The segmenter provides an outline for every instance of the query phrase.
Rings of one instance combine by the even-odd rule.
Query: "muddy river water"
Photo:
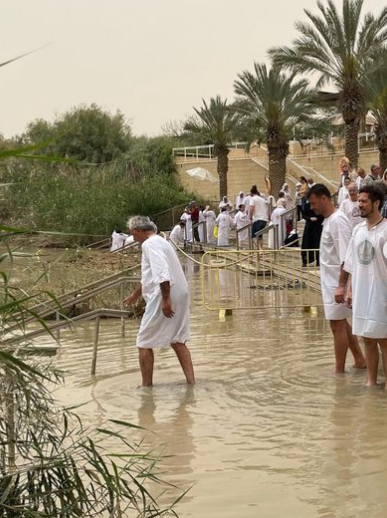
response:
[[[91,351],[94,326],[90,323],[62,333],[62,347],[53,363],[67,372],[65,387],[58,391],[58,398],[67,404],[89,402],[78,411],[85,422],[96,427],[111,419],[123,419],[147,428],[148,432],[132,432],[145,436],[144,446],[167,456],[160,463],[164,478],[184,489],[192,487],[176,509],[181,517],[208,518],[277,518],[281,516],[304,518],[332,517],[355,518],[365,515],[374,518],[385,518],[387,506],[387,396],[382,389],[365,389],[365,373],[352,370],[350,360],[346,376],[332,375],[333,353],[330,333],[320,310],[312,314],[296,309],[257,311],[238,311],[221,321],[217,312],[210,312],[201,305],[199,268],[195,265],[188,268],[192,302],[192,338],[189,344],[198,381],[195,387],[187,388],[183,382],[182,372],[172,351],[166,348],[156,353],[153,389],[138,389],[140,378],[134,342],[139,322],[131,321],[126,324],[126,338],[121,338],[119,321],[104,321],[101,326],[100,344],[96,378],[90,376]]]

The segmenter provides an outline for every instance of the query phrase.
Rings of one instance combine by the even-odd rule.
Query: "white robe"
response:
[[[358,204],[358,201],[353,201],[348,198],[342,201],[340,206],[340,210],[346,215],[351,225],[352,229],[357,225],[363,222],[365,220],[361,216]]]
[[[251,195],[246,195],[244,200],[245,206],[245,211],[248,216],[249,214],[249,209],[250,205]]]
[[[235,216],[233,221],[236,228],[238,230],[247,225],[250,221],[247,216],[245,212],[238,211]],[[248,247],[249,230],[251,234],[251,228],[247,228],[237,234],[238,238],[239,246],[240,248],[244,248]]]
[[[337,202],[339,207],[340,207],[343,201],[349,197],[349,195],[347,187],[343,186],[341,186],[338,193],[338,197]]]
[[[215,212],[211,209],[207,210],[203,210],[203,216],[204,217],[206,221],[207,233],[207,243],[210,244],[217,244],[217,240],[214,236],[213,234],[216,223],[216,216]]]
[[[169,242],[157,235],[153,235],[142,243],[141,277],[142,295],[146,303],[145,312],[142,319],[136,343],[138,348],[156,348],[170,345],[176,343],[185,343],[189,338],[189,293],[187,281],[177,255],[175,251]],[[175,313],[172,318],[166,318],[162,312],[162,300],[160,284],[166,281],[170,282],[172,309]]]
[[[126,240],[129,236],[126,234],[122,233],[118,233],[114,230],[111,236],[111,243],[110,252],[112,252],[117,250],[125,246],[125,242]]]
[[[184,236],[184,240],[188,242],[192,242],[192,222],[190,214],[189,214],[185,212],[181,215],[180,220],[185,222]]]
[[[387,339],[387,259],[383,253],[383,248],[387,241],[387,220],[383,221],[369,230],[365,221],[355,227],[350,242],[344,266],[345,271],[352,275],[352,297],[353,317],[352,322],[353,334],[366,338],[381,339]]]
[[[347,250],[351,235],[351,226],[348,219],[343,212],[339,210],[335,210],[333,214],[324,220],[323,225],[323,229],[320,244],[320,274],[325,316],[327,320],[343,320],[351,316],[351,310],[343,304],[337,304],[334,299],[335,292],[339,284],[340,268],[346,259]]]
[[[284,217],[281,224],[281,215],[285,213],[286,209],[282,207],[278,207],[273,210],[271,217],[271,222],[277,227],[278,233],[278,247],[283,247],[286,236],[286,222]],[[269,233],[269,244],[268,242],[270,248],[274,249],[275,244],[274,239],[274,230],[270,230]]]
[[[198,229],[199,235],[199,239],[202,244],[204,241],[204,227],[203,225],[199,225]],[[203,223],[205,220],[202,209],[199,212],[199,216],[198,223]]]
[[[217,246],[229,246],[229,241],[230,232],[233,223],[231,218],[228,213],[229,212],[224,211],[217,216],[216,222],[218,226],[218,235]]]
[[[170,233],[169,238],[171,242],[175,245],[179,245],[181,243],[182,239],[182,227],[179,225],[181,224],[176,224]]]
[[[244,196],[238,195],[236,198],[235,207],[238,211],[240,205],[243,204],[245,205],[245,202],[246,196]]]

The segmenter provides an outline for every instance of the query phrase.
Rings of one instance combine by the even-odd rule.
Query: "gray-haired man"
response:
[[[166,240],[155,234],[154,223],[144,216],[133,216],[128,222],[128,227],[135,240],[141,243],[142,252],[141,269],[141,285],[128,297],[123,302],[128,305],[132,304],[142,295],[146,303],[146,307],[137,338],[136,344],[139,349],[139,358],[143,386],[153,386],[153,370],[154,358],[153,349],[168,346],[172,346],[178,358],[185,375],[188,384],[193,384],[195,381],[193,368],[190,353],[185,344],[189,337],[189,294],[188,285],[181,265],[174,249]]]

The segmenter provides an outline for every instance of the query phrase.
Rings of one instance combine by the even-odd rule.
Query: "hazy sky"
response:
[[[316,11],[316,0],[153,0],[0,0],[0,62],[49,43],[48,47],[17,62],[0,69],[0,131],[7,137],[23,131],[27,123],[37,118],[52,120],[54,116],[78,104],[94,102],[111,111],[119,109],[124,113],[136,133],[157,134],[165,123],[172,120],[180,120],[191,114],[192,106],[201,105],[201,99],[219,94],[231,100],[233,93],[233,82],[239,72],[252,67],[253,62],[266,60],[266,50],[273,45],[289,44],[295,35],[294,22],[304,18],[303,8]],[[379,12],[386,4],[385,0],[365,0],[365,11]]]

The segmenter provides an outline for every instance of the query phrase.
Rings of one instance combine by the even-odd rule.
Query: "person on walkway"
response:
[[[278,233],[278,243],[275,243],[274,234],[274,230],[269,230],[269,237],[268,242],[269,248],[274,249],[277,247],[283,247],[286,236],[286,223],[285,218],[280,218],[286,211],[286,201],[285,197],[278,199],[276,208],[273,211],[271,215],[271,221],[276,228]]]
[[[246,213],[244,204],[240,204],[238,207],[238,212],[235,214],[233,222],[237,231],[248,225],[250,221]],[[237,232],[238,239],[238,243],[239,249],[249,248],[249,228],[246,228],[238,233]]]
[[[350,162],[348,158],[346,157],[342,157],[339,161],[339,170],[340,176],[339,187],[344,186],[344,180],[347,178],[351,179],[351,171]]]
[[[192,223],[190,211],[189,207],[186,207],[184,212],[179,219],[185,223],[184,241],[185,245],[188,243],[192,242]]]
[[[366,174],[364,169],[363,168],[359,168],[357,172],[357,176],[355,180],[356,185],[358,190],[362,187],[366,185]]]
[[[184,232],[185,224],[182,220],[179,223],[175,225],[170,233],[169,238],[170,241],[175,245],[179,246],[184,240]]]
[[[381,167],[378,165],[372,164],[370,168],[370,174],[366,176],[366,185],[370,185],[374,182],[378,180],[380,180],[381,172],[382,174]]]
[[[236,198],[235,205],[235,209],[238,210],[239,210],[239,206],[242,204],[245,205],[245,196],[243,191],[240,191],[237,197]]]
[[[365,345],[365,352],[367,364],[367,386],[376,386],[379,360],[378,344],[381,350],[385,377],[387,381],[387,221],[380,213],[380,208],[383,202],[384,196],[378,187],[374,184],[360,188],[358,201],[361,215],[365,221],[355,227],[348,249],[344,266],[344,270],[341,280],[341,298],[345,285],[347,284],[346,302],[352,308],[353,316],[353,333],[363,338]],[[346,282],[350,273],[350,283]],[[385,386],[387,391],[387,382]]]
[[[206,222],[207,236],[207,243],[210,244],[215,245],[217,244],[217,240],[214,236],[214,229],[216,225],[216,215],[214,210],[208,205],[203,212],[203,218],[204,216]]]
[[[350,223],[352,229],[358,224],[362,222],[362,216],[361,216],[358,204],[358,190],[356,184],[353,182],[347,186],[349,197],[342,202],[339,208],[347,217]]]
[[[203,213],[204,209],[205,209],[204,206],[199,206],[199,228],[198,226],[199,234],[199,239],[201,243],[203,243],[208,240],[204,238],[208,237],[205,234],[205,226],[202,224],[206,221],[205,220]]]
[[[193,236],[193,240],[197,242],[200,242],[199,229],[198,230],[199,216],[200,211],[195,201],[191,201],[189,205],[189,213],[191,217],[192,227]]]
[[[355,361],[354,368],[365,368],[365,360],[357,339],[352,333],[352,329],[347,320],[351,315],[351,310],[342,303],[337,303],[335,298],[338,292],[341,272],[343,267],[351,234],[351,226],[345,214],[334,207],[328,188],[322,184],[317,184],[310,189],[308,196],[310,207],[316,214],[324,217],[323,230],[320,245],[320,275],[325,317],[329,321],[333,336],[335,356],[335,373],[345,373],[346,352],[350,349]]]
[[[299,180],[299,181],[301,185],[299,190],[299,194],[301,198],[301,207],[302,215],[304,215],[306,202],[307,202],[307,195],[309,187],[307,180],[304,176],[301,176]]]
[[[254,239],[256,233],[262,230],[266,227],[268,220],[267,202],[261,197],[256,185],[253,185],[251,189],[251,195],[249,213],[249,219],[253,221],[252,228],[252,238]],[[261,235],[258,241],[258,246],[261,251],[263,248],[263,240]]]
[[[318,267],[320,264],[320,251],[319,253],[321,236],[323,229],[323,224],[324,218],[322,215],[318,215],[311,209],[309,201],[305,205],[304,220],[305,218],[305,225],[302,238],[301,249],[302,247],[301,255],[303,267],[307,267],[308,264],[315,262]]]
[[[285,205],[285,209],[287,210],[291,209],[292,205],[292,199],[290,189],[288,184],[286,183],[284,183],[282,187],[280,192],[283,192],[286,204]]]
[[[112,252],[124,247],[126,243],[126,240],[129,236],[121,231],[123,230],[118,229],[114,229],[114,230],[111,236],[111,243],[110,252]]]
[[[349,184],[351,183],[351,179],[349,177],[345,177],[343,181],[343,185],[339,188],[338,193],[337,203],[338,207],[340,207],[343,201],[349,197],[348,188]]]
[[[228,196],[223,196],[223,197],[219,204],[219,209],[226,208],[228,212],[232,210],[232,206],[227,197]]]
[[[136,344],[139,350],[139,360],[142,377],[142,386],[153,386],[154,349],[171,345],[177,356],[186,378],[187,384],[193,384],[195,380],[191,356],[186,344],[190,336],[189,327],[189,291],[187,282],[177,255],[169,242],[154,233],[154,225],[146,216],[134,216],[128,220],[128,227],[137,242],[141,243],[142,252],[141,269],[141,284],[131,295],[124,300],[124,305],[132,305],[141,295],[145,300],[146,306],[137,337]]]
[[[217,246],[228,246],[229,244],[230,231],[233,225],[233,221],[229,214],[226,206],[224,206],[216,219],[216,223],[218,227],[218,231]]]

